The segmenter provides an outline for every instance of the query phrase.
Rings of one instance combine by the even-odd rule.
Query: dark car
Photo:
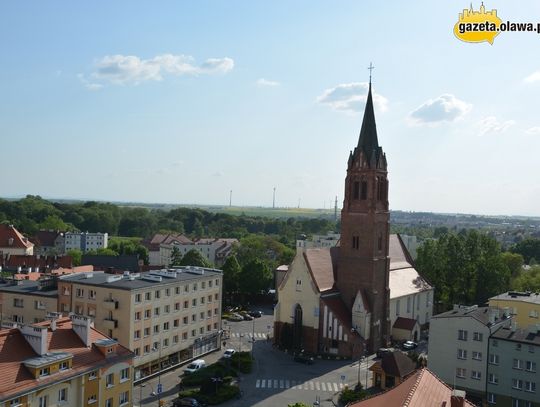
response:
[[[249,312],[249,315],[255,318],[259,318],[262,317],[263,314],[262,311],[253,311]]]
[[[314,363],[314,359],[313,357],[301,352],[296,354],[295,353],[294,360],[296,362],[302,363],[310,365]]]
[[[410,350],[414,349],[418,346],[417,343],[416,343],[412,341],[405,341],[402,345],[402,349],[405,350]]]
[[[241,312],[243,313],[240,313],[245,321],[251,321],[255,318],[254,317],[250,315],[250,314],[246,312]]]
[[[384,355],[392,352],[392,350],[388,348],[379,348],[376,353],[377,358],[382,358]]]
[[[197,400],[194,398],[185,397],[185,398],[178,399],[173,402],[173,406],[176,407],[204,407],[205,405],[201,403]]]

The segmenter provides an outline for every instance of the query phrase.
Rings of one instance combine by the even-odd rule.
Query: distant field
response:
[[[280,208],[250,207],[238,207],[234,206],[230,207],[225,206],[223,207],[214,207],[210,206],[201,208],[213,212],[226,213],[232,215],[241,215],[269,217],[280,218],[298,217],[313,218],[333,218],[334,214],[334,210],[301,208]]]

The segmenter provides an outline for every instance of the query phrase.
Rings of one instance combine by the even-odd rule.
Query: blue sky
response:
[[[374,63],[373,79],[379,140],[389,158],[390,208],[399,210],[530,215],[540,216],[540,157],[540,118],[537,113],[540,84],[540,35],[531,33],[500,33],[493,45],[464,43],[455,38],[452,31],[459,12],[470,3],[450,1],[410,1],[405,10],[402,2],[317,1],[273,2],[219,1],[181,2],[175,1],[55,2],[30,1],[0,3],[0,152],[1,196],[39,194],[46,197],[177,203],[226,204],[232,188],[234,205],[271,205],[274,185],[278,206],[329,207],[335,196],[342,202],[347,154],[357,144],[370,61]],[[484,2],[487,9],[496,8],[502,20],[540,22],[539,2]]]

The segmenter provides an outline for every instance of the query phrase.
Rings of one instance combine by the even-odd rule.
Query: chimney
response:
[[[14,242],[14,239],[10,237],[8,240],[8,246],[12,246]]]
[[[55,331],[57,327],[56,324],[57,320],[61,317],[61,313],[57,312],[48,312],[45,319],[50,320],[50,327],[51,331]]]
[[[91,319],[84,316],[77,315],[73,314],[69,314],[72,322],[72,328],[75,332],[80,338],[87,347],[91,347],[91,333],[92,323]]]
[[[516,332],[517,326],[516,322],[513,319],[510,326],[511,330],[511,332]]]
[[[451,399],[451,407],[465,407],[466,395],[465,391],[461,390],[455,390],[455,388],[452,392]]]
[[[29,344],[37,354],[41,356],[45,355],[48,351],[47,337],[48,329],[47,327],[37,326],[24,325],[19,328],[21,333]]]

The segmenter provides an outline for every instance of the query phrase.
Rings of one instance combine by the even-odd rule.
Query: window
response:
[[[200,315],[200,319],[203,320],[204,318],[204,312],[201,312]]]
[[[186,325],[188,324],[188,317],[186,316],[187,317],[183,317],[183,324]]]
[[[491,372],[488,376],[488,379],[489,383],[494,384],[498,384],[498,376],[496,374],[492,373]]]
[[[155,293],[155,295],[154,295],[156,299],[159,299],[160,297],[160,290],[156,290]]]
[[[144,315],[145,319],[147,319],[151,318],[151,310],[149,309],[147,310],[145,310],[145,314]]]
[[[213,285],[213,281],[211,280],[209,280],[208,283],[209,288],[211,288]]]
[[[88,374],[88,380],[93,380],[97,378],[97,371],[93,371]]]
[[[10,399],[9,406],[12,407],[20,406],[21,404],[20,398],[16,398],[11,400]]]
[[[498,347],[498,341],[495,339],[493,339],[492,342],[492,346],[494,347]]]
[[[139,293],[135,295],[135,303],[140,303],[141,301],[141,294]]]
[[[197,283],[194,283],[193,285],[193,289],[195,292],[198,288],[198,287]]]
[[[96,311],[95,306],[92,306],[92,308],[89,304],[87,312],[88,316],[93,317],[97,316],[96,315]]]
[[[217,292],[216,294],[215,292],[214,296],[214,300],[216,300],[217,301],[219,297]]]
[[[60,389],[58,393],[58,401],[60,402],[64,401],[63,402],[67,401],[67,388],[62,388],[64,389]]]
[[[64,361],[59,364],[59,370],[67,370],[69,367],[69,365],[67,361]]]
[[[457,357],[459,359],[467,359],[467,350],[459,349],[458,348]]]
[[[492,393],[488,393],[488,395],[487,399],[488,403],[493,404],[497,403],[496,402],[496,395]]]
[[[483,341],[483,333],[478,332],[474,332],[473,336],[473,340],[476,341],[481,341],[479,342]]]
[[[466,376],[466,369],[462,368],[456,368],[456,377],[461,378],[465,378]]]
[[[525,367],[527,371],[534,372],[536,372],[536,362],[528,361],[526,361]]]
[[[160,333],[159,332],[159,325],[154,325],[153,330],[154,334]]]
[[[165,294],[168,298],[170,295],[170,288],[166,288],[165,293]]]
[[[24,318],[23,317],[23,316],[16,315],[12,315],[12,318],[13,322],[23,323]]]
[[[479,371],[473,371],[475,370],[471,371],[471,378],[476,380],[480,380],[481,378],[481,372]]]
[[[477,352],[473,351],[472,359],[473,358],[475,360],[481,361],[482,359],[482,354],[481,352]]]
[[[203,289],[203,291],[206,287],[206,282],[202,281],[204,282],[201,282],[201,289]]]
[[[539,317],[539,312],[536,310],[531,310],[529,314],[529,317],[532,318],[538,319]]]
[[[150,329],[149,327],[145,327],[144,330],[144,337],[148,337],[150,334]]]
[[[192,330],[191,332],[191,336],[194,337],[196,336],[196,330]]]
[[[119,404],[122,405],[127,404],[129,401],[129,392],[127,391],[122,393],[121,393],[119,397]]]
[[[166,338],[164,339],[163,340],[163,347],[168,347],[169,345],[169,340],[170,339]]]
[[[113,373],[106,375],[106,386],[109,387],[113,387],[114,385],[114,375]]]
[[[179,319],[175,319],[173,322],[173,327],[175,328],[179,327]]]
[[[359,199],[360,185],[361,184],[357,181],[356,180],[353,184],[353,199]]]
[[[396,302],[396,316],[399,316],[400,310],[400,302],[399,298]]]
[[[150,351],[150,345],[145,345],[144,348],[144,354],[148,354]]]
[[[120,382],[123,382],[128,380],[129,378],[129,368],[124,368],[126,369],[122,369],[120,373]]]
[[[18,308],[22,308],[24,307],[24,303],[23,299],[15,298],[13,300],[13,306]]]
[[[204,332],[204,327],[200,327],[199,329],[199,333],[202,335]]]
[[[139,330],[135,330],[134,333],[134,339],[136,340],[140,339],[140,337],[141,331]]]
[[[528,351],[531,353],[534,353],[534,347],[533,345],[529,345],[528,347]]]
[[[514,379],[516,378],[512,379],[512,388],[520,390],[522,390],[523,386],[523,381],[520,379]]]
[[[114,399],[110,398],[108,399],[107,399],[105,403],[105,407],[113,407],[113,400]]]
[[[459,330],[458,333],[458,340],[467,341],[468,333],[468,331],[464,330]]]
[[[361,200],[366,200],[367,198],[367,183],[366,181],[362,181],[361,184]]]
[[[89,396],[87,400],[88,400],[88,404],[92,404],[96,402],[97,400],[97,399],[96,395],[93,395]]]
[[[94,290],[89,290],[89,293],[88,298],[94,300],[96,299],[96,291]]]
[[[197,318],[196,319],[196,314],[192,314],[192,319],[191,317],[192,322],[196,322]]]
[[[141,318],[141,313],[142,312],[138,311],[136,312],[135,313],[135,318],[134,316],[135,321],[139,321]]]
[[[513,368],[515,369],[519,369],[519,370],[523,369],[523,361],[518,359],[513,359]]]
[[[494,365],[498,365],[499,363],[499,355],[495,354],[490,354],[489,357],[489,363]]]
[[[200,299],[200,303],[203,304],[205,303],[205,297],[201,297]]]
[[[197,299],[195,298],[193,299],[192,300],[192,305],[193,307],[197,306]]]
[[[407,313],[410,313],[411,311],[411,297],[407,297]]]
[[[136,348],[134,349],[135,357],[139,357],[140,355],[140,348]]]
[[[165,314],[169,314],[170,312],[170,305],[165,305],[164,308],[164,312]]]
[[[352,239],[352,248],[358,250],[359,248],[359,236],[353,236]]]
[[[154,316],[159,316],[160,314],[160,307],[155,307],[154,310]]]
[[[39,377],[48,376],[50,374],[50,370],[49,367],[47,367],[39,369]]]
[[[84,289],[78,288],[76,290],[76,297],[82,298],[83,296],[84,298]]]
[[[47,395],[39,397],[38,402],[38,407],[48,407],[48,396]]]
[[[188,338],[188,334],[189,333],[185,332],[183,333],[182,334],[182,340],[187,340]]]
[[[536,392],[536,383],[534,382],[525,381],[525,391],[530,392]]]
[[[184,301],[184,309],[187,309],[189,307],[189,303],[186,299],[186,301]]]
[[[214,311],[214,315],[218,315],[218,308],[215,308]]]
[[[207,319],[210,318],[211,318],[212,314],[211,310],[207,310]]]
[[[185,285],[187,286],[184,286],[184,292],[187,293],[189,292],[189,285]]]
[[[212,302],[212,295],[208,295],[207,300],[208,302]]]
[[[168,330],[169,330],[170,323],[169,322],[165,322],[163,325],[163,330],[167,331]]]
[[[216,279],[215,281],[215,285],[218,286],[219,286],[219,279]]]
[[[38,310],[45,310],[46,308],[44,302],[40,300],[36,300],[35,303],[35,309]]]
[[[175,311],[179,311],[181,309],[181,305],[178,301],[176,304],[175,302]]]
[[[521,351],[521,344],[519,343],[518,342],[515,346],[515,348],[517,351]]]
[[[177,344],[179,342],[179,338],[178,335],[174,335],[173,338],[173,344]]]

